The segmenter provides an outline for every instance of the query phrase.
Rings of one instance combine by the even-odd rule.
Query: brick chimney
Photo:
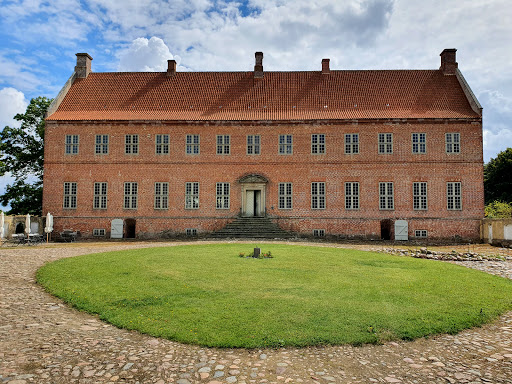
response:
[[[322,74],[326,75],[330,74],[330,59],[322,59]]]
[[[173,60],[168,60],[167,76],[174,76],[176,73],[177,69],[177,65],[176,60],[172,59]]]
[[[255,55],[254,77],[255,78],[263,78],[263,67],[262,63],[263,57],[263,52],[256,52]]]
[[[91,64],[92,58],[89,54],[85,53],[76,53],[77,59],[77,64],[75,67],[75,71],[77,78],[87,78],[88,75],[91,71]]]
[[[456,61],[456,49],[452,48],[453,49],[444,49],[442,53],[440,54],[441,58],[441,64],[440,69],[443,73],[445,75],[454,75],[458,67],[458,63]]]

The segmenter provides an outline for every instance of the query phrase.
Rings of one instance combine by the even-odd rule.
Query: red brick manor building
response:
[[[80,231],[83,236],[130,237],[144,238],[216,232],[239,217],[262,216],[286,230],[302,235],[378,238],[479,238],[479,222],[483,215],[482,109],[458,68],[455,49],[445,49],[441,54],[441,67],[437,70],[331,70],[328,59],[323,59],[318,71],[268,72],[263,71],[263,54],[257,51],[254,71],[236,72],[177,72],[175,60],[169,60],[167,73],[91,73],[91,56],[79,52],[74,73],[50,107],[46,121],[43,210],[53,214],[55,231],[70,229]]]

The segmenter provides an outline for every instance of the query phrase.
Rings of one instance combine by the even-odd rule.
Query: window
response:
[[[427,210],[427,183],[425,182],[414,182],[413,185],[413,209],[416,210]]]
[[[427,230],[415,230],[415,237],[418,238],[427,238],[428,233]]]
[[[155,182],[155,186],[154,207],[156,209],[168,209],[168,194],[169,186],[167,182]]]
[[[107,135],[96,135],[95,138],[95,154],[108,154],[109,136]]]
[[[125,182],[124,185],[124,209],[137,209],[138,187],[138,183],[134,182]]]
[[[105,182],[95,182],[94,185],[94,193],[93,208],[96,209],[106,209],[107,207],[107,183]]]
[[[287,154],[285,155],[292,154],[293,145],[292,147],[292,135],[279,135],[279,154]]]
[[[217,183],[216,186],[216,208],[219,209],[229,209],[230,205],[230,184],[228,183]]]
[[[393,134],[391,133],[379,133],[378,136],[378,153],[381,154],[392,154],[393,152]]]
[[[186,236],[197,236],[197,229],[193,228],[188,228],[185,230]]]
[[[65,140],[65,153],[67,154],[71,154],[73,155],[78,154],[79,150],[79,135],[66,135]]]
[[[450,210],[461,210],[461,183],[459,182],[448,182],[447,185],[447,209]]]
[[[230,154],[230,136],[228,135],[217,135],[217,154]]]
[[[247,138],[247,154],[250,155],[258,155],[261,153],[260,150],[260,141],[261,143],[260,135],[248,135]]]
[[[314,154],[324,154],[325,152],[325,134],[312,134],[311,139],[311,153]]]
[[[383,210],[390,210],[394,209],[393,185],[393,183],[391,182],[382,182],[380,183],[379,184],[379,191],[380,209]]]
[[[311,205],[312,209],[325,209],[325,182],[313,182],[311,185]]]
[[[197,182],[187,182],[186,184],[185,205],[185,209],[198,209],[199,207],[199,183]]]
[[[313,236],[316,237],[324,237],[325,235],[325,230],[323,229],[313,229]]]
[[[278,188],[278,192],[279,198],[278,205],[279,209],[292,209],[292,183],[279,183]]]
[[[77,183],[75,182],[65,182],[64,185],[63,208],[66,209],[76,209],[77,207]]]
[[[446,152],[449,153],[460,153],[460,134],[458,133],[446,133],[445,137],[446,139]]]
[[[359,209],[359,183],[357,182],[349,182],[345,183],[345,209],[349,210],[352,209]]]
[[[358,154],[359,152],[359,134],[345,134],[345,153],[348,154]]]
[[[106,230],[104,229],[93,229],[93,236],[100,237],[104,237],[106,234]]]
[[[155,137],[155,141],[156,145],[155,149],[155,153],[164,155],[169,154],[169,135],[165,134],[157,134]]]
[[[139,140],[138,135],[125,135],[125,154],[138,154],[138,146]]]
[[[424,133],[412,133],[412,153],[418,154],[422,154],[426,153],[426,134]]]
[[[198,135],[187,135],[186,138],[186,154],[199,154],[200,152],[200,136]]]

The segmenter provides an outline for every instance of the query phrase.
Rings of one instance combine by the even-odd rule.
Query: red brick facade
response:
[[[323,229],[327,235],[354,237],[381,238],[389,225],[391,239],[395,220],[407,220],[409,237],[414,238],[417,230],[426,230],[429,238],[479,238],[479,221],[483,215],[483,173],[481,113],[471,105],[477,103],[461,76],[456,82],[458,89],[449,94],[438,94],[439,99],[448,99],[447,106],[425,109],[425,117],[421,117],[422,105],[417,105],[413,112],[403,113],[399,102],[392,106],[382,101],[382,111],[366,109],[362,114],[373,114],[375,118],[322,118],[322,107],[311,113],[312,119],[240,119],[240,109],[232,111],[235,117],[223,120],[207,119],[209,106],[202,110],[202,119],[175,118],[171,119],[143,118],[158,110],[158,106],[141,110],[138,118],[126,119],[130,106],[111,108],[113,114],[125,117],[99,117],[102,111],[73,107],[73,86],[84,86],[90,78],[78,79],[50,113],[46,127],[46,135],[43,209],[54,214],[54,226],[57,231],[67,228],[80,231],[83,236],[93,236],[93,229],[104,229],[108,237],[113,219],[135,219],[135,235],[140,238],[182,235],[188,227],[203,233],[218,230],[239,214],[253,214],[253,209],[275,220],[282,228],[310,236],[314,229]],[[155,209],[155,183],[168,183],[167,205],[165,209]],[[198,208],[186,207],[186,183],[199,183]],[[137,183],[136,208],[125,208],[125,186],[126,182]],[[96,194],[98,208],[94,207],[95,183],[107,183],[106,208],[98,202],[103,197]],[[187,135],[199,135],[199,154],[187,154],[186,143]],[[126,154],[126,135],[138,135],[138,154]],[[392,183],[392,193],[382,210],[379,183]],[[260,154],[248,154],[248,135],[260,137]],[[357,153],[346,153],[346,134],[358,135]],[[157,154],[157,135],[169,135],[168,153]],[[107,153],[96,154],[96,135],[108,136]],[[347,206],[346,183],[357,183],[358,192],[350,203],[357,207]],[[229,138],[229,154],[217,154],[218,135]],[[380,148],[392,153],[379,154],[379,137],[381,133],[392,134],[390,146]],[[414,206],[413,183],[426,183],[426,190]],[[259,175],[263,181],[259,186],[239,182],[246,175]],[[413,153],[413,134],[424,134],[419,151],[425,153]],[[291,193],[282,197],[280,206],[279,183],[291,183]],[[217,183],[229,183],[229,195],[216,196]],[[325,192],[313,196],[312,183],[325,183]],[[461,192],[448,196],[448,183],[457,183]],[[447,154],[447,143],[451,146],[456,133],[460,147]],[[65,183],[76,183],[76,195],[68,190],[64,197]],[[419,94],[430,100],[433,90],[426,87]],[[241,91],[234,90],[230,100],[244,97]],[[452,88],[455,75],[441,75],[441,81],[448,76]],[[324,110],[337,101],[324,100]],[[285,147],[279,148],[281,134],[285,136]],[[128,102],[136,105],[140,100],[132,98]],[[329,71],[322,76],[329,77],[337,71]],[[323,62],[323,72],[327,71],[328,63]],[[217,197],[221,202],[222,209],[217,208]],[[396,117],[389,117],[390,106]],[[291,135],[291,143],[286,143],[287,135]],[[337,113],[345,113],[339,106]],[[430,71],[437,77],[439,71]]]

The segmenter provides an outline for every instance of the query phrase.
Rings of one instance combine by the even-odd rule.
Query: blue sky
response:
[[[253,70],[255,51],[264,51],[264,70],[320,70],[321,58],[331,58],[331,69],[436,69],[440,63],[439,53],[445,48],[456,48],[459,67],[484,108],[484,158],[486,162],[512,144],[512,40],[512,5],[509,0],[351,0],[257,0],[235,1],[185,0],[160,1],[140,0],[53,0],[0,0],[0,127],[13,124],[13,114],[24,111],[30,99],[40,95],[54,97],[74,70],[77,52],[88,52],[93,58],[93,71],[163,71],[166,67],[166,59],[178,60],[178,70],[208,71],[217,70]],[[13,178],[0,177],[0,194]]]

